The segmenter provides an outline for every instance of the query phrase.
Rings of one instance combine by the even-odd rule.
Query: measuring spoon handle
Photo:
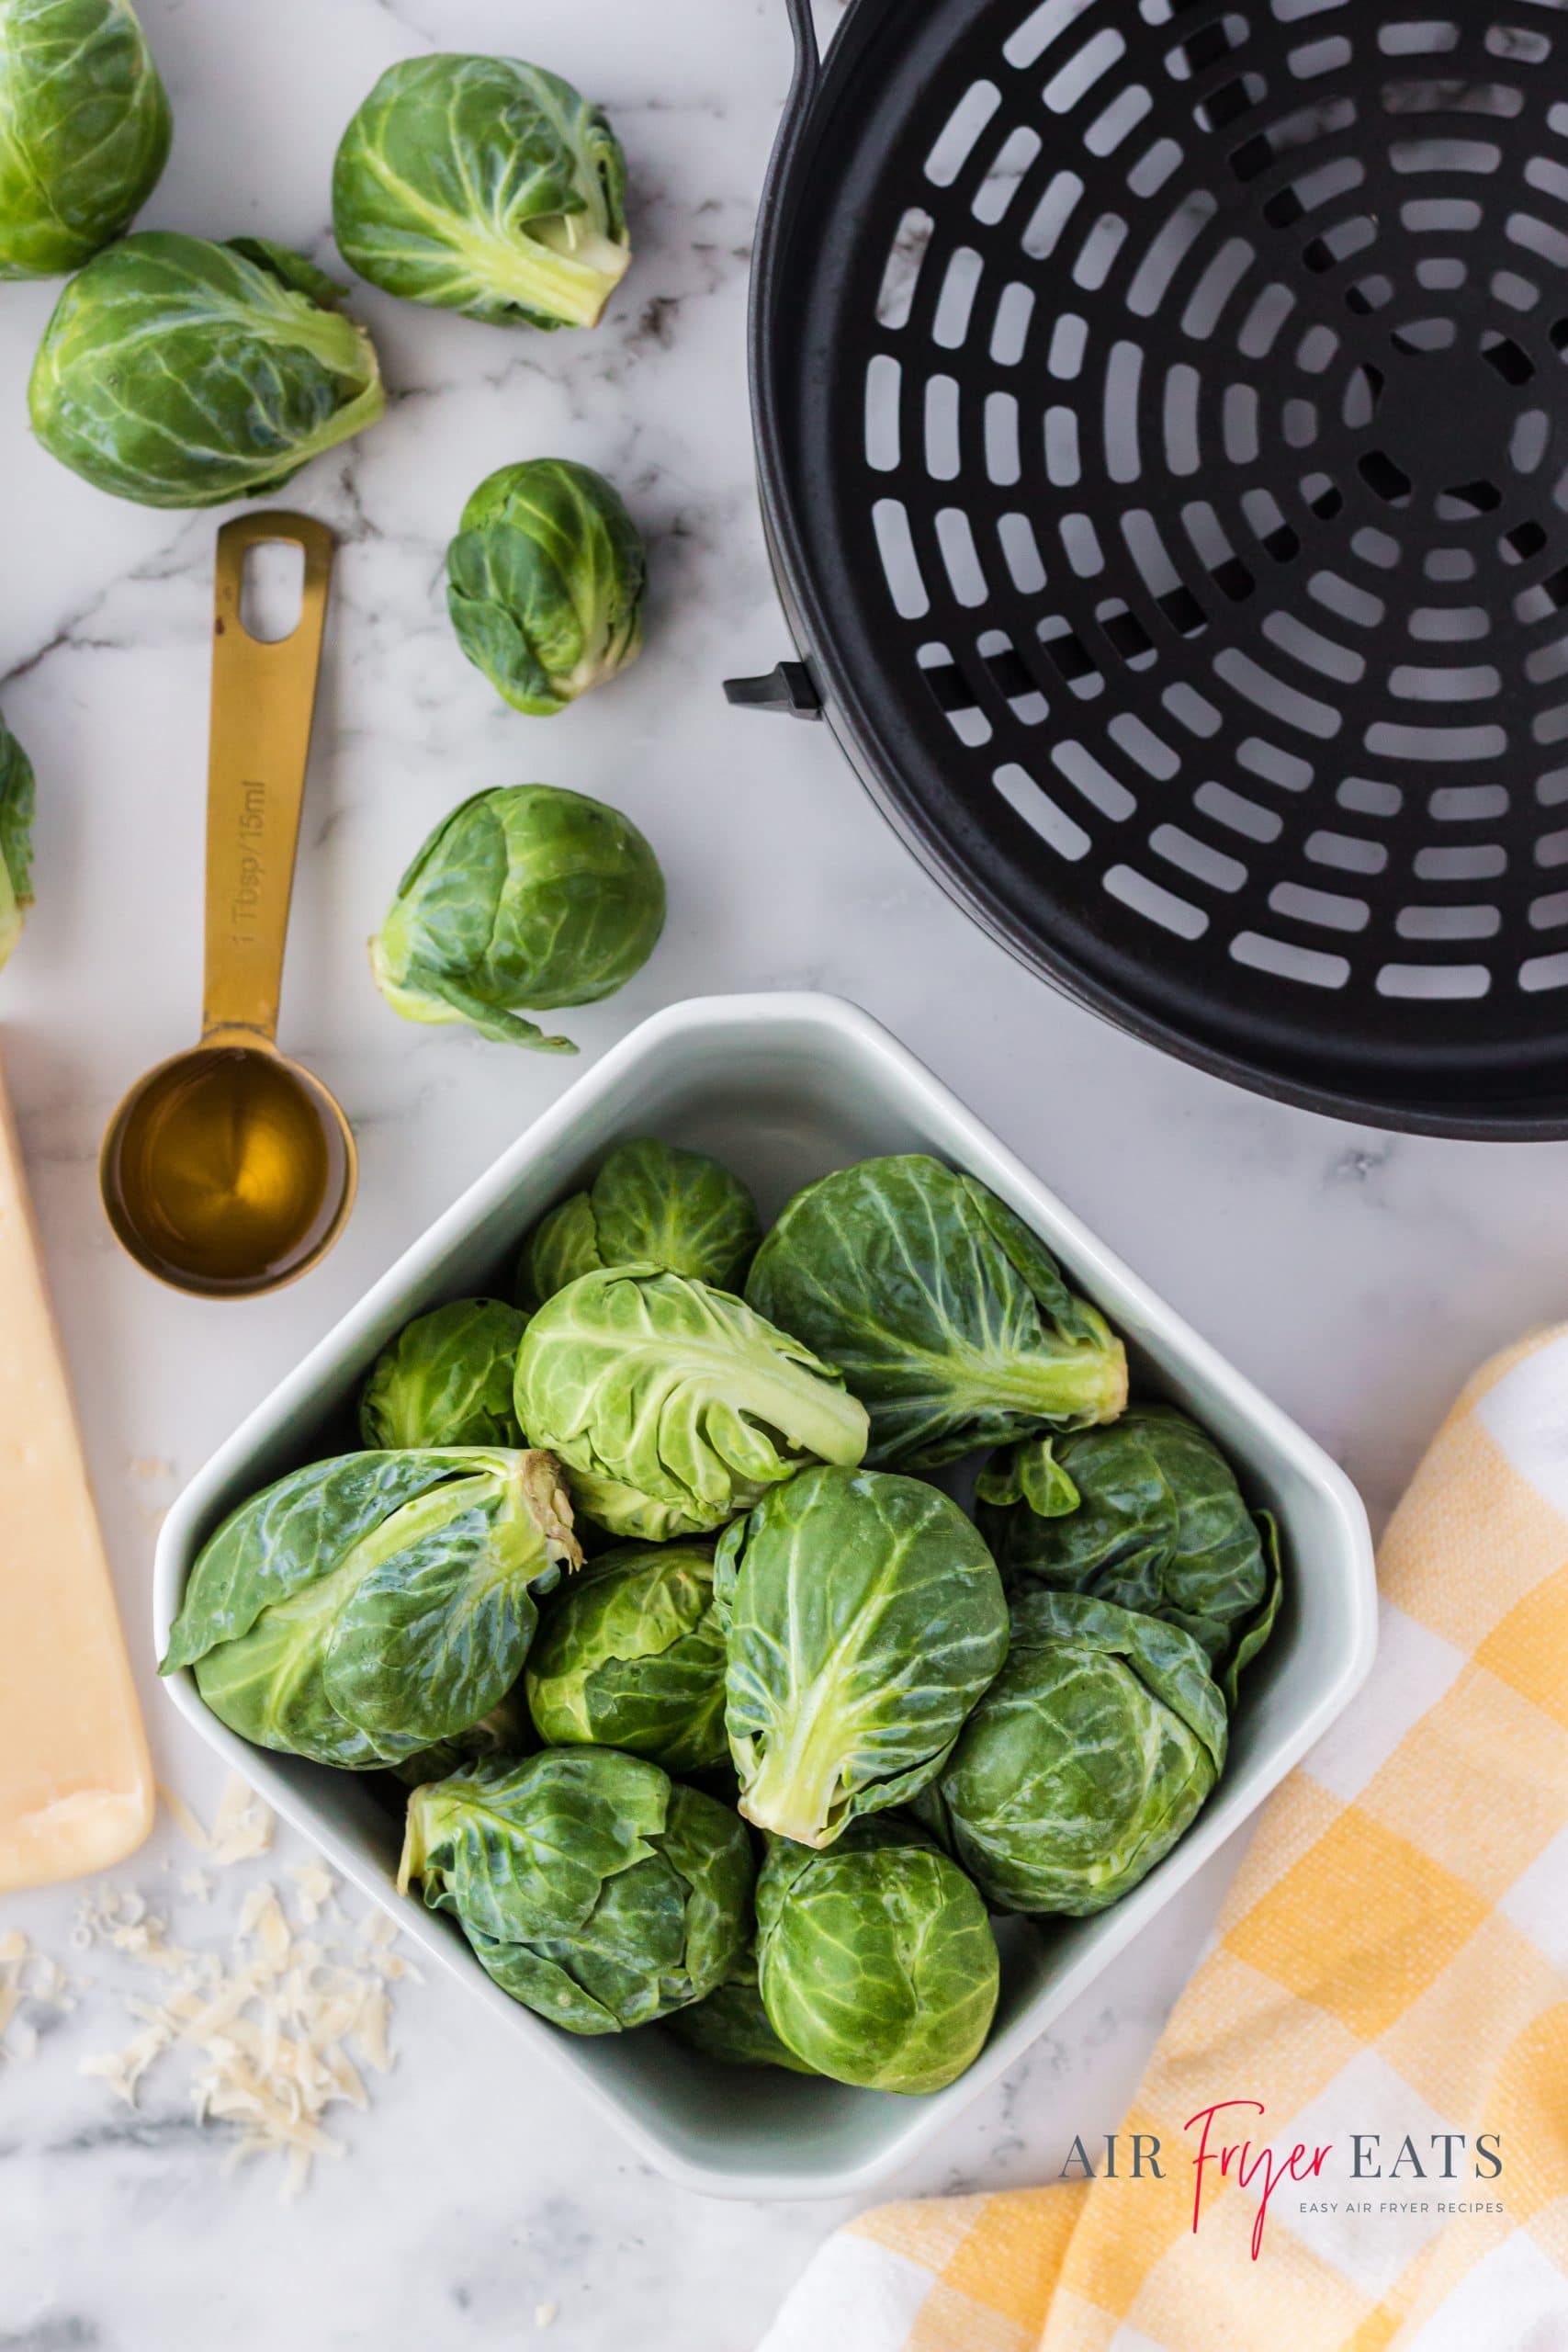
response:
[[[272,1040],[276,1034],[287,929],[334,544],[331,530],[312,518],[284,511],[246,514],[224,524],[218,534],[209,774],[203,1038],[230,1034],[243,1041]],[[242,589],[248,549],[266,542],[297,546],[304,555],[303,588],[299,621],[289,636],[269,643],[249,634],[242,621]]]

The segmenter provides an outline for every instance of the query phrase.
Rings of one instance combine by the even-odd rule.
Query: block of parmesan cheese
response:
[[[62,1354],[47,1293],[17,1136],[0,1065],[0,1891],[36,1886],[96,1871],[134,1851],[152,1826],[153,1786],[141,1722],[89,1483]]]

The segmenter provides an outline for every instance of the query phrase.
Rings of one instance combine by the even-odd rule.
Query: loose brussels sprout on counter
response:
[[[404,875],[371,952],[373,974],[387,1002],[404,1018],[426,1023],[467,1023],[487,1038],[558,1053],[577,1052],[569,1038],[547,1035],[522,1012],[592,1003],[615,993],[646,964],[662,931],[666,904],[663,878],[654,854],[639,831],[621,813],[584,795],[540,784],[483,790],[464,802],[434,829]]]
[[[1014,1598],[1008,1662],[968,1721],[948,1764],[919,1808],[995,1908],[1085,1917],[1103,1909],[1137,1883],[1184,1832],[1212,1791],[1227,1753],[1227,1714],[1200,1645],[1178,1627],[1100,1600],[1032,1585]]]
[[[592,327],[629,264],[625,157],[605,116],[561,78],[515,59],[440,52],[396,63],[382,75],[348,126],[335,158],[333,188],[334,232],[341,253],[359,274],[392,296],[454,310],[501,326]]]
[[[553,1208],[527,1238],[518,1266],[518,1304],[532,1309],[585,1272],[641,1262],[703,1281],[721,1290],[737,1289],[761,1235],[755,1204],[746,1187],[716,1159],[646,1136],[618,1145],[610,1152],[591,1185]]]
[[[528,1317],[515,1307],[493,1299],[477,1298],[451,1302],[411,1321],[378,1357],[360,1398],[359,1423],[364,1443],[370,1448],[516,1446],[522,1442],[512,1401],[515,1357]]]
[[[599,1745],[646,1757],[673,1773],[686,1774],[721,1767],[729,1758],[724,1723],[725,1657],[723,1634],[714,1611],[712,1558],[708,1549],[689,1543],[626,1550],[601,1555],[548,1608],[525,1671],[527,1701],[539,1736],[549,1746]]]
[[[160,1671],[192,1667],[204,1702],[233,1731],[261,1746],[357,1770],[395,1763],[478,1724],[517,1682],[538,1619],[535,1597],[581,1559],[556,1461],[541,1451],[478,1448],[364,1453],[324,1461],[291,1474],[242,1505],[207,1543],[193,1566]]]
[[[454,1913],[486,1971],[511,1996],[565,2029],[581,2034],[611,2033],[650,2021],[711,1994],[743,1962],[750,1935],[753,1866],[748,1836],[735,1814],[714,1799],[682,1786],[648,1760],[600,1747],[547,1751],[517,1764],[498,1758],[416,1791],[411,1799],[399,1887],[420,1879],[426,1906]]]
[[[789,1203],[754,1259],[745,1295],[757,1310],[838,1365],[871,1413],[870,1463],[932,1466],[1050,1424],[1063,1429],[1114,1419],[1127,1401],[1126,1353],[1099,1312],[1069,1290],[1050,1254],[1029,1228],[987,1188],[921,1154],[863,1160],[808,1185]]]
[[[641,538],[620,496],[607,481],[586,466],[561,459],[538,459],[504,467],[485,479],[469,499],[447,553],[448,608],[462,650],[509,705],[528,715],[550,716],[628,666],[641,650],[646,557]]]
[[[74,271],[124,230],[152,192],[168,157],[173,129],[167,97],[130,0],[0,0],[0,280],[49,277]]]
[[[978,1521],[1004,1574],[1094,1596],[1179,1625],[1201,1644],[1213,1671],[1228,1667],[1232,1678],[1267,1639],[1280,1599],[1280,1571],[1272,1521],[1253,1516],[1241,1495],[1234,1473],[1213,1440],[1185,1415],[1167,1406],[1132,1406],[1115,1423],[1055,1439],[1027,1439],[994,1461],[977,1481]],[[1055,1482],[1072,1498],[1065,1507],[1041,1510],[1039,1497]]]
[[[701,1533],[718,1527],[810,1462],[858,1463],[864,1449],[867,1416],[834,1370],[735,1297],[694,1280],[643,1265],[585,1274],[548,1299],[529,1324],[518,1354],[515,1401],[519,1422],[535,1442],[550,1446],[572,1474],[584,1473],[671,1513],[671,1533]],[[575,1485],[577,1501],[591,1517],[604,1503]]]
[[[279,490],[307,463],[378,420],[386,403],[377,356],[367,334],[336,308],[341,290],[307,259],[279,245],[247,237],[222,245],[173,232],[137,232],[101,253],[65,287],[35,359],[28,396],[34,432],[44,449],[101,491],[155,508],[203,507]]]
[[[826,1468],[801,1472],[725,1532],[717,1548],[716,1588],[728,1649],[728,1730],[747,1818],[807,1849],[831,1845],[853,1817],[906,1802],[942,1769],[970,1712],[998,1671],[1007,1654],[1008,1611],[999,1577],[985,1543],[958,1506],[928,1484],[895,1475]]]
[[[986,2041],[999,1996],[999,1959],[983,1902],[970,1880],[913,1825],[886,1816],[854,1823],[830,1851],[817,1852],[780,1840],[773,1842],[757,1883],[757,1969],[766,2018],[787,2047],[816,2071],[852,2086],[911,2095],[940,2091],[968,2069]]]
[[[762,2002],[753,1957],[740,1973],[696,2003],[676,2012],[668,2022],[678,2038],[700,2054],[729,2064],[771,2066],[802,2075],[815,2075],[818,2070],[793,2052],[773,2029]]]
[[[25,915],[32,901],[32,826],[35,804],[34,773],[26,752],[0,717],[0,967],[5,964],[19,939]]]

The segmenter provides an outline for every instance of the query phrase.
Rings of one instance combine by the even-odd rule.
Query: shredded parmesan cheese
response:
[[[75,2007],[72,1982],[55,1960],[35,1949],[23,1931],[10,1930],[0,1934],[0,2060],[24,2060],[35,2054],[39,2037],[35,2023],[22,2013],[25,2004],[63,2012]]]
[[[390,2067],[390,1984],[413,1972],[394,1950],[398,1928],[383,1913],[349,1921],[337,1905],[338,1881],[316,1858],[290,1869],[286,1894],[266,1881],[245,1887],[231,1942],[191,1947],[173,1938],[169,1921],[136,1890],[103,1883],[81,1896],[71,1934],[73,1948],[114,1953],[146,1976],[146,1992],[123,1996],[135,2030],[122,2047],[84,2056],[79,2070],[134,2108],[144,2077],[162,2059],[185,2059],[197,2120],[230,2127],[232,2163],[259,2153],[285,2158],[284,2195],[300,2191],[315,2157],[344,2153],[324,2120],[335,2106],[367,2107],[366,2072],[385,2073]],[[183,1873],[181,1891],[205,1905],[215,1890],[210,1869],[254,1860],[271,1849],[274,1815],[236,1775],[225,1788],[209,1831],[177,1796],[162,1792],[170,1815],[208,1866]],[[73,2007],[73,1981],[18,1931],[0,1931],[0,2060],[30,2054],[38,2035],[23,2004]]]
[[[140,1965],[174,1980],[161,1999],[127,2002],[139,2029],[122,2049],[85,2058],[81,2068],[132,2106],[147,2070],[169,2052],[186,2054],[197,2120],[234,2127],[232,2162],[260,2153],[286,2157],[285,2195],[304,2188],[314,2157],[344,2153],[322,2121],[334,2105],[368,2105],[362,2069],[385,2073],[390,2064],[389,1983],[402,1968],[387,1938],[367,1921],[355,1951],[301,1930],[315,1927],[337,1883],[324,1865],[312,1862],[293,1874],[302,1895],[291,1917],[273,1883],[261,1882],[246,1890],[231,1950],[187,1949],[170,1941],[166,1924],[134,1894],[101,1892],[85,1901],[81,1916],[92,1940],[124,1953]]]
[[[160,1781],[157,1785],[158,1796],[182,1835],[197,1851],[209,1851],[210,1841],[207,1832],[182,1798]]]
[[[229,1776],[211,1830],[209,1842],[211,1860],[222,1868],[264,1856],[271,1848],[275,1819],[269,1808],[238,1774]]]

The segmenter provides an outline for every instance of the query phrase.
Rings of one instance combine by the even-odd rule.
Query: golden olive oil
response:
[[[273,1052],[233,1046],[183,1056],[152,1076],[124,1118],[105,1170],[112,1218],[132,1228],[146,1263],[184,1285],[221,1293],[278,1279],[311,1253],[342,1200],[346,1174],[343,1141],[306,1081]]]

